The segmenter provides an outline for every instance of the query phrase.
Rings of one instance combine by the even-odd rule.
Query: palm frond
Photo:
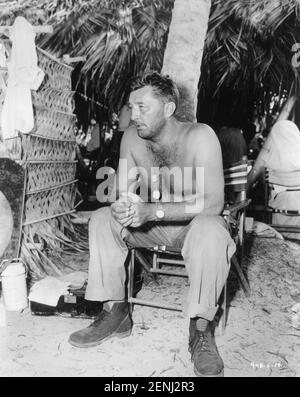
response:
[[[160,70],[162,65],[174,0],[19,0],[0,3],[0,24],[11,24],[17,15],[24,15],[32,24],[51,23],[54,29],[54,34],[38,38],[38,45],[60,56],[67,53],[73,56],[82,55],[86,56],[86,61],[78,66],[75,85],[92,97],[102,101],[111,110],[118,110],[127,96],[131,79],[137,74],[149,69]],[[227,106],[224,96],[230,95],[231,101],[227,101],[231,112],[248,114],[250,119],[254,101],[264,95],[260,92],[272,88],[273,93],[289,91],[295,80],[299,78],[299,70],[294,68],[291,63],[293,44],[300,42],[300,1],[294,0],[213,0],[201,68],[201,78],[199,84],[199,118],[205,118],[210,113],[210,121],[215,119],[221,108]]]

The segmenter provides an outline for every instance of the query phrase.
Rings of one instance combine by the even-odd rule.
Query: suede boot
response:
[[[132,323],[127,302],[122,302],[120,303],[114,303],[110,311],[103,309],[94,322],[84,329],[77,331],[70,335],[69,342],[73,346],[81,348],[90,347],[98,345],[105,341],[115,337],[122,338],[129,336],[131,333],[132,327]]]
[[[191,319],[190,323],[190,327],[189,350],[191,354],[191,358],[194,365],[194,370],[195,374],[199,377],[220,377],[224,376],[224,366],[223,361],[218,352],[213,333],[211,329],[211,324],[207,327],[206,331],[202,332],[198,330],[197,331],[195,319]]]

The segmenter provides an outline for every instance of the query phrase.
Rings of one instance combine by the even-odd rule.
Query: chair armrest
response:
[[[228,216],[233,212],[240,211],[238,210],[244,209],[250,204],[251,200],[252,199],[247,199],[240,202],[230,205],[223,210],[222,215],[224,216]]]

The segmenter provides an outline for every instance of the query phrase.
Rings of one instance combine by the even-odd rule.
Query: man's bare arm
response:
[[[136,133],[134,127],[129,127],[125,132],[122,138],[120,148],[120,155],[118,167],[116,174],[114,186],[112,194],[112,197],[119,199],[122,193],[126,193],[130,190],[130,186],[135,182],[135,178],[129,179],[128,176],[129,171],[135,167],[136,167],[136,164],[132,154],[131,149],[134,143],[133,143]]]
[[[133,127],[129,127],[125,132],[122,138],[120,149],[120,155],[119,164],[115,179],[114,184],[113,190],[111,196],[115,198],[115,200],[111,205],[111,212],[113,217],[123,226],[128,226],[132,223],[133,219],[134,211],[132,207],[132,203],[126,199],[122,200],[122,194],[126,194],[129,190],[131,185],[136,180],[129,180],[128,175],[129,171],[136,166],[134,159],[131,152],[132,142],[136,133]]]

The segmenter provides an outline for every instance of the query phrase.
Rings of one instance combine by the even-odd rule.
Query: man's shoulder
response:
[[[123,135],[123,139],[131,140],[132,139],[136,139],[138,138],[137,131],[135,125],[132,125],[130,126],[125,130]]]
[[[205,143],[211,142],[215,142],[217,141],[217,137],[213,129],[208,125],[204,123],[190,123],[187,132],[189,140]]]
[[[194,155],[201,164],[206,163],[207,159],[213,159],[221,158],[221,147],[217,136],[212,128],[206,124],[202,123],[195,123],[190,126],[187,139],[185,139],[186,145],[191,155]]]
[[[145,148],[145,144],[141,138],[139,137],[135,126],[129,126],[125,131],[122,138],[121,145],[121,152],[124,153],[130,153],[132,158],[133,157],[134,157]]]
[[[125,130],[123,135],[122,138],[122,145],[136,145],[140,140],[140,139],[137,133],[136,127],[133,125],[131,126],[130,126]]]

